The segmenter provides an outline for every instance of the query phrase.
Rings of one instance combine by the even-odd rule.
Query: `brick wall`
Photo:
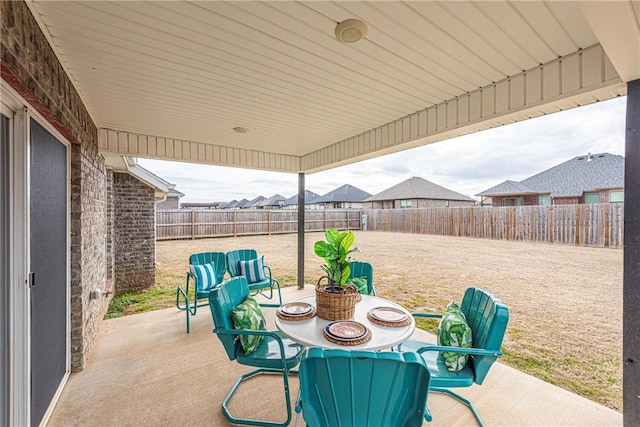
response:
[[[113,281],[115,274],[115,242],[114,199],[114,191],[113,186],[114,174],[113,170],[108,170],[106,177],[106,207],[107,223],[106,246],[106,275],[107,279]]]
[[[104,161],[97,148],[97,130],[81,100],[24,2],[20,1],[1,1],[0,5],[1,23],[0,52],[0,71],[3,79],[7,82],[35,109],[72,143],[71,152],[71,341],[72,371],[82,370],[87,355],[92,346],[101,320],[108,306],[109,298],[89,301],[89,291],[96,289],[107,289],[111,284],[106,280],[105,253],[106,219],[105,214],[105,176]]]
[[[120,173],[114,172],[114,199],[115,241],[115,267],[116,293],[120,293],[148,288],[155,283],[155,208],[154,189],[148,186],[127,173]]]
[[[90,300],[89,295],[92,290],[101,290],[103,295],[112,290],[112,282],[107,280],[106,253],[107,218],[106,213],[106,185],[104,159],[98,152],[97,144],[72,145],[72,249],[71,311],[72,323],[71,334],[72,370],[82,370],[87,354],[91,349],[99,328],[100,323],[108,307],[109,298]]]
[[[523,196],[519,196],[497,197],[491,197],[491,207],[499,207],[503,206],[503,199],[511,199],[515,198],[522,197],[522,205],[539,205],[539,195],[525,195]]]
[[[579,204],[583,204],[584,202],[584,198],[573,197],[569,197],[567,198],[554,198],[553,200],[553,204],[556,205],[564,205]]]
[[[447,201],[438,199],[411,199],[411,208],[441,207],[447,207]],[[389,200],[387,201],[377,201],[365,203],[364,209],[401,209],[401,200]],[[452,207],[474,206],[475,202],[457,201],[449,201],[448,206]]]
[[[469,201],[470,202],[464,201],[452,200],[446,201],[448,200],[424,199],[417,199],[417,207],[421,208],[426,207],[459,207],[472,206],[476,203]],[[416,206],[416,200],[412,200],[412,207]]]

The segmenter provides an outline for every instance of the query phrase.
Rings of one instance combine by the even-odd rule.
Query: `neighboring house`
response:
[[[435,207],[449,207],[470,206],[475,205],[476,201],[471,198],[441,186],[419,177],[412,177],[373,196],[365,200],[365,207],[376,209],[412,208]]]
[[[175,189],[176,184],[172,184],[149,171],[136,163],[130,168],[128,172],[155,189],[155,201],[156,211],[161,210],[168,210],[179,209],[179,202],[180,198],[185,196],[185,194]],[[132,158],[130,160],[136,160]]]
[[[249,202],[250,201],[245,198],[243,198],[235,204],[234,208],[237,209],[242,209],[246,207],[246,206]]]
[[[283,209],[298,209],[298,194],[296,194],[284,201]],[[309,190],[305,190],[304,194],[305,206],[311,203],[316,198],[320,195]]]
[[[221,203],[220,202],[202,203],[192,202],[188,202],[186,203],[181,203],[180,206],[181,209],[218,209]]]
[[[577,156],[567,161],[519,182],[508,180],[496,186],[477,194],[482,197],[491,197],[493,206],[547,205],[608,203],[624,201],[624,157],[608,153],[590,154]]]
[[[185,196],[185,194],[175,189],[175,184],[170,184],[169,191],[163,199],[157,201],[156,206],[156,210],[170,210],[179,209],[179,204],[180,198]]]
[[[278,194],[276,194],[264,200],[256,205],[256,208],[261,209],[282,209],[283,204],[286,198]]]
[[[235,199],[232,200],[227,202],[221,202],[217,205],[217,209],[231,209],[239,202]]]
[[[363,203],[367,198],[371,197],[371,194],[349,184],[346,184],[322,196],[320,196],[312,200],[309,204],[310,208],[330,209],[351,208],[359,209],[363,208]]]
[[[253,209],[261,209],[261,208],[257,206],[266,199],[265,197],[260,195],[246,203],[244,207],[244,208]]]
[[[232,209],[236,208],[237,204],[238,204],[238,200],[234,199],[231,201],[230,201],[224,205],[224,209]]]

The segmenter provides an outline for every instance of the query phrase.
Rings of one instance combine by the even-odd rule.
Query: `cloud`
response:
[[[348,183],[370,193],[375,194],[413,176],[418,176],[463,194],[472,196],[506,180],[521,180],[579,155],[602,152],[624,155],[624,141],[626,96],[536,118],[372,159],[306,176],[306,188],[320,194],[324,194],[340,186]],[[267,197],[277,193],[289,197],[297,193],[297,174],[292,174],[141,159],[140,164],[169,182],[177,184],[177,189],[186,194],[182,202],[201,202],[239,200],[243,198],[251,199],[259,195]]]

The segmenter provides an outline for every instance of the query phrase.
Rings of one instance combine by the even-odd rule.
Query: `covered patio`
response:
[[[217,381],[228,383],[232,377],[216,377],[221,362],[209,330],[185,336],[168,323],[175,314],[167,310],[103,323],[101,319],[118,284],[113,272],[119,254],[114,247],[111,193],[114,170],[129,174],[127,157],[140,157],[298,174],[298,288],[304,288],[304,197],[306,175],[375,157],[620,96],[627,96],[625,214],[624,345],[624,424],[640,425],[640,60],[640,4],[637,0],[566,2],[471,2],[226,2],[53,2],[28,0],[2,3],[1,72],[2,112],[0,265],[3,277],[0,324],[2,393],[0,425],[45,425],[61,396],[52,424],[74,423],[74,418],[119,423],[155,421],[155,413],[168,425],[175,415],[182,422],[220,421]],[[537,381],[500,366],[507,374],[490,376],[490,382],[512,377],[494,396],[485,385],[476,398],[490,424],[571,424],[574,420],[620,424],[619,416],[560,390],[552,392]],[[53,181],[56,185],[58,225],[35,218],[48,212],[49,206],[34,208],[38,192]],[[448,419],[447,402],[435,396],[432,403],[437,424],[466,424],[464,420]],[[557,405],[512,398],[537,387]],[[85,400],[82,383],[104,385],[102,400]],[[57,157],[43,155],[33,162],[36,140],[46,148],[56,147]],[[140,390],[148,383],[149,391],[139,395],[126,381],[137,372]],[[53,242],[57,245],[38,260],[36,249]],[[36,181],[43,171],[59,174]],[[202,411],[202,418],[190,417],[190,411]]]
[[[220,404],[239,375],[248,371],[247,367],[228,361],[219,340],[212,332],[213,325],[209,311],[206,306],[192,321],[190,334],[184,333],[184,314],[175,309],[167,309],[104,321],[91,357],[84,371],[72,375],[49,422],[50,427],[79,426],[201,425],[222,426],[231,425],[221,413]],[[622,426],[622,414],[497,362],[493,367],[484,384],[463,390],[462,394],[475,402],[488,426]],[[241,388],[230,408],[235,414],[277,421],[285,418],[281,376],[263,377],[250,380],[251,387]],[[424,426],[472,426],[477,422],[466,407],[447,396],[434,393],[429,395],[427,402],[434,420]],[[312,293],[313,286],[300,290],[289,287],[283,290],[283,299],[289,301]],[[269,325],[268,329],[274,329],[275,309],[264,309]],[[417,329],[413,337],[433,342],[434,336]],[[297,394],[297,377],[291,376],[292,396]]]

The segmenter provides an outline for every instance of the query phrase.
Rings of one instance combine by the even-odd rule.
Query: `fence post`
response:
[[[350,211],[348,210],[346,210],[346,224],[347,230],[350,230],[350,225],[349,221],[350,215]]]
[[[271,235],[271,211],[269,208],[268,211],[267,223],[268,231],[268,235]]]
[[[233,236],[236,237],[237,237],[237,210],[234,210],[233,213]]]
[[[324,228],[326,231],[327,227],[327,210],[325,207],[324,214]]]
[[[195,210],[192,210],[191,213],[191,238],[192,240],[195,239]]]

